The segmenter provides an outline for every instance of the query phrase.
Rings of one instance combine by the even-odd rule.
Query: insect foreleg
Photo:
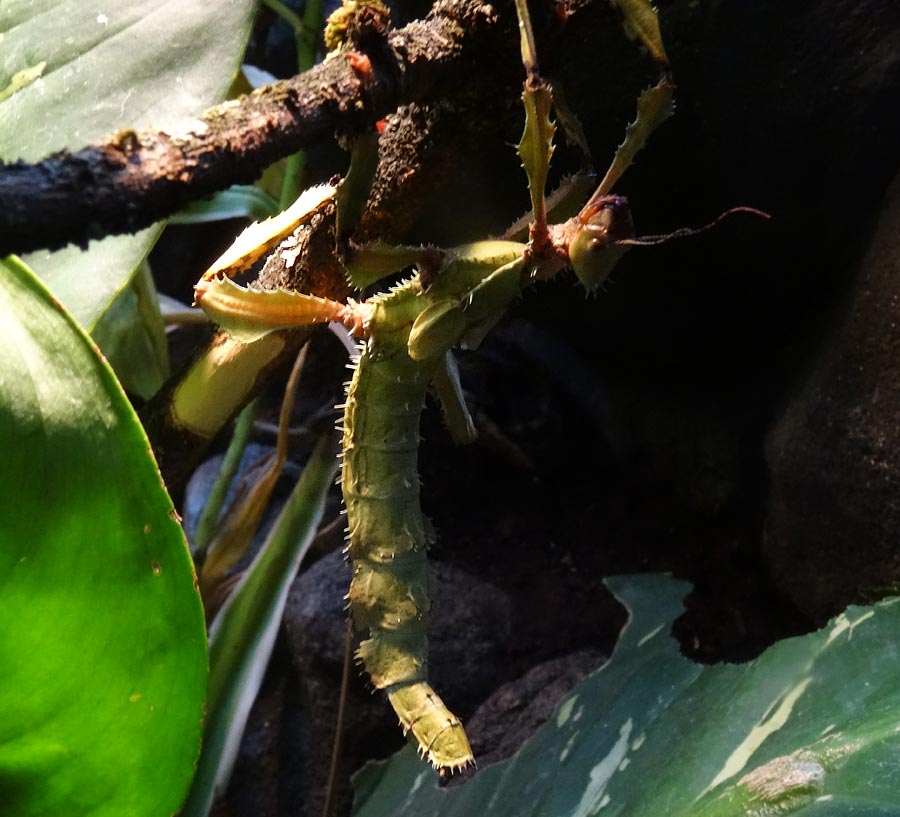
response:
[[[545,81],[539,78],[533,82],[530,76],[526,82],[522,98],[526,113],[526,121],[523,135],[518,146],[518,152],[527,175],[533,215],[531,230],[532,235],[540,235],[547,230],[547,212],[545,198],[545,190],[550,161],[553,151],[552,139],[556,129],[549,117],[552,106],[552,98],[549,86]]]
[[[452,438],[457,444],[468,444],[474,441],[477,435],[471,415],[465,402],[456,362],[452,352],[448,351],[439,362],[434,377],[432,385],[440,403],[445,423]]]
[[[589,291],[596,289],[608,276],[634,237],[634,229],[626,198],[610,195],[612,188],[634,159],[654,130],[673,114],[673,85],[665,78],[657,84],[643,92],[638,100],[636,120],[626,127],[625,139],[618,149],[609,168],[594,193],[577,215],[555,228],[557,242],[565,246],[569,261],[582,285]]]
[[[262,290],[242,287],[227,279],[216,278],[208,281],[201,280],[196,286],[196,301],[213,322],[244,343],[250,343],[273,331],[332,321],[344,324],[356,335],[362,334],[371,309],[367,304],[350,301],[346,304],[325,298],[286,290]]]
[[[382,244],[370,244],[350,250],[345,255],[344,262],[348,280],[356,289],[363,289],[394,273],[398,272],[414,264],[420,263],[425,258],[435,257],[440,265],[443,261],[440,251],[422,247]]]
[[[582,207],[584,202],[597,185],[596,175],[587,169],[565,177],[546,199],[548,221],[553,224],[560,223],[577,214]],[[502,238],[516,241],[527,240],[531,221],[530,211],[514,222],[503,234]]]
[[[625,139],[618,148],[611,164],[594,194],[585,206],[584,211],[589,210],[598,199],[608,194],[645,144],[652,132],[674,113],[674,85],[666,78],[640,94],[637,105],[637,114],[635,120],[626,127]]]

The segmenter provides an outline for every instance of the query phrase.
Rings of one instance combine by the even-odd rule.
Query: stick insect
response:
[[[636,239],[627,200],[611,191],[652,132],[673,113],[673,94],[655,12],[646,0],[619,1],[628,28],[642,38],[662,69],[662,80],[639,96],[637,116],[598,187],[575,216],[561,223],[549,223],[545,190],[555,129],[550,117],[554,102],[549,84],[540,76],[526,0],[516,0],[526,78],[522,97],[527,118],[518,151],[527,176],[532,209],[525,242],[506,239],[481,241],[449,249],[375,245],[361,247],[344,258],[349,279],[359,290],[413,265],[416,273],[398,285],[365,301],[339,302],[285,290],[267,291],[236,285],[229,277],[289,235],[300,213],[310,213],[337,194],[334,186],[309,189],[291,210],[263,225],[252,225],[196,285],[197,301],[215,323],[247,343],[273,330],[328,321],[343,323],[362,344],[343,408],[342,490],[347,513],[353,576],[348,596],[353,623],[367,635],[356,654],[376,688],[384,690],[405,731],[412,734],[421,752],[435,767],[452,772],[474,762],[463,726],[428,683],[426,630],[430,605],[426,553],[430,530],[420,508],[417,463],[420,415],[429,386],[433,386],[444,407],[451,433],[463,442],[472,438],[475,430],[464,403],[452,355],[453,347],[476,348],[524,288],[571,267],[586,290],[596,290],[630,246],[658,241]]]

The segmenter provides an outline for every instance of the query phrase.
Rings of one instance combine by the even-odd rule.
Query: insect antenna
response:
[[[737,213],[748,213],[768,220],[773,217],[767,212],[751,207],[741,206],[732,208],[724,212],[711,222],[699,228],[680,228],[670,233],[622,239],[617,240],[616,244],[628,246],[639,246],[643,247],[660,245],[671,240],[697,235],[715,227],[726,218]]]

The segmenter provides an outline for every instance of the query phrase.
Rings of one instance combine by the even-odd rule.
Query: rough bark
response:
[[[375,236],[387,241],[398,240],[415,219],[459,147],[460,129],[453,127],[452,120],[457,112],[442,104],[435,108],[412,103],[390,117],[379,141],[379,163],[368,202],[353,240],[360,241]],[[299,227],[291,238],[269,256],[258,276],[257,284],[264,289],[283,288],[315,293],[336,300],[344,300],[351,290],[335,253],[335,210],[331,208]],[[173,396],[189,367],[176,374],[144,408],[141,415],[169,491],[177,499],[181,497],[188,478],[208,448],[211,439],[181,426],[171,412]],[[312,330],[307,327],[283,332],[284,346],[260,371],[253,391],[247,399],[258,393],[292,358]],[[223,340],[217,333],[202,347],[190,365],[205,356]],[[231,417],[240,411],[247,400],[241,400],[228,407]],[[223,396],[210,393],[209,400],[222,400]]]

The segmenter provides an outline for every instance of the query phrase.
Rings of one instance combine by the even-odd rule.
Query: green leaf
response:
[[[0,452],[0,619],[0,800],[3,813],[17,817],[155,817],[176,811],[190,781],[198,752],[206,674],[206,648],[202,611],[184,538],[140,425],[116,379],[86,335],[25,266],[12,258],[0,262]]]
[[[191,544],[197,564],[202,564],[205,559],[207,550],[216,528],[229,490],[236,475],[253,430],[259,407],[259,398],[254,398],[241,411],[236,419],[230,441],[221,463],[214,483],[206,499],[206,503],[200,516]]]
[[[632,615],[611,660],[562,701],[555,714],[510,760],[485,769],[465,785],[443,789],[409,747],[387,763],[369,766],[357,777],[356,817],[465,814],[564,817],[660,817],[739,817],[797,813],[809,817],[855,813],[875,817],[900,816],[900,626],[900,599],[892,599],[867,608],[852,607],[819,632],[779,642],[754,661],[741,665],[700,666],[683,657],[668,631],[680,611],[686,584],[661,576],[633,576],[609,581]]]
[[[243,218],[260,221],[277,215],[281,210],[278,202],[262,189],[253,185],[234,185],[228,189],[192,203],[184,210],[172,217],[168,222],[174,224],[195,224],[239,218]]]
[[[88,332],[93,333],[111,305],[128,286],[134,273],[146,257],[162,230],[162,226],[156,226],[132,235],[114,236],[92,243],[87,251],[71,246],[56,252],[41,250],[27,255],[23,258],[73,316]],[[0,104],[0,116],[4,113]]]
[[[170,373],[170,363],[164,323],[149,265],[142,264],[128,287],[123,291],[106,312],[93,332],[94,339],[113,368],[126,391],[147,400],[157,392]]]
[[[78,149],[120,130],[148,127],[170,129],[223,99],[238,69],[256,6],[255,0],[231,0],[225,3],[146,0],[106,0],[99,4],[73,0],[6,0],[0,6],[0,145],[0,159],[37,161],[62,148]],[[87,253],[73,247],[56,253],[37,252],[25,259],[73,314],[90,332],[129,279],[160,233],[158,225],[131,236],[119,236],[92,243]]]
[[[260,687],[281,619],[289,588],[300,563],[308,550],[322,516],[326,494],[334,481],[337,465],[332,439],[326,438],[317,446],[261,550],[216,618],[210,633],[210,674],[207,721],[204,733],[204,745],[191,792],[180,817],[206,817],[214,798],[223,791],[229,777],[248,715]]]

